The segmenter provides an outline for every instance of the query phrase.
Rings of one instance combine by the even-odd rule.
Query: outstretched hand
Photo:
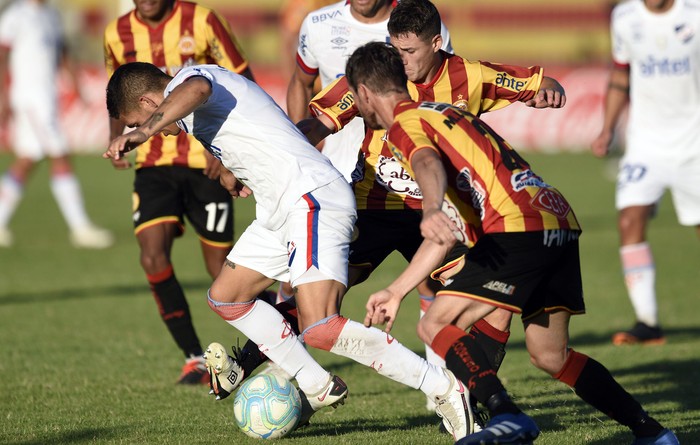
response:
[[[371,295],[368,300],[366,306],[367,313],[363,324],[368,327],[373,325],[386,324],[384,331],[388,333],[390,332],[400,307],[401,300],[401,296],[395,294],[387,289],[383,289]]]
[[[119,136],[112,140],[106,152],[101,156],[106,159],[111,159],[114,161],[120,160],[124,155],[148,140],[146,134],[137,129],[130,132]]]
[[[566,95],[554,88],[546,88],[539,91],[534,98],[524,102],[526,106],[537,108],[562,108],[566,102]]]

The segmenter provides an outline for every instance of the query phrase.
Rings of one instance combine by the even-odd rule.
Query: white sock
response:
[[[51,190],[62,214],[70,230],[73,231],[90,226],[91,223],[86,213],[79,183],[77,179],[73,173],[62,173],[51,176]]]
[[[307,394],[316,394],[327,385],[330,373],[322,368],[311,356],[305,348],[282,315],[266,302],[258,299],[253,302],[252,307],[247,313],[239,318],[225,320],[259,346],[261,352],[285,371],[296,378],[299,387]],[[241,304],[233,303],[223,303],[215,301],[209,296],[210,304],[221,310],[226,307],[234,307]]]
[[[24,189],[23,184],[15,179],[10,173],[6,173],[0,181],[0,227],[7,227],[22,197]]]
[[[635,312],[637,320],[653,327],[658,325],[657,306],[655,288],[655,267],[651,250],[647,242],[637,244],[622,246],[620,252],[627,290]]]
[[[368,328],[358,322],[347,320],[330,352],[352,359],[375,370],[380,374],[393,380],[424,392],[428,396],[432,397],[445,394],[448,390],[450,385],[450,380],[441,368],[429,363],[424,359],[408,349],[397,340],[388,334],[374,327]]]

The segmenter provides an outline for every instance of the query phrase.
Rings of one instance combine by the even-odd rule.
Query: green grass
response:
[[[118,245],[106,251],[80,251],[69,247],[66,228],[47,186],[47,166],[41,166],[28,186],[26,196],[11,224],[17,246],[0,250],[0,407],[0,444],[50,444],[103,443],[141,444],[254,443],[233,427],[231,400],[213,403],[204,387],[182,387],[174,384],[183,360],[160,320],[140,267],[130,219],[132,172],[117,172],[97,156],[76,158],[76,166],[93,220],[117,232]],[[679,226],[667,197],[649,232],[657,263],[660,313],[670,341],[663,347],[613,347],[608,339],[614,331],[631,326],[633,318],[620,273],[613,205],[613,184],[605,175],[605,163],[586,155],[528,155],[537,172],[561,189],[571,202],[584,228],[581,249],[588,315],[572,319],[572,346],[604,363],[620,381],[660,421],[675,430],[683,444],[700,443],[700,376],[698,355],[700,336],[696,306],[700,298],[700,250],[693,230]],[[319,362],[343,376],[350,388],[349,402],[338,410],[318,413],[312,425],[283,440],[291,444],[449,444],[452,440],[438,432],[437,419],[425,412],[423,394],[382,378],[367,368],[328,353],[313,351]],[[615,445],[632,442],[627,431],[579,400],[572,391],[529,365],[520,323],[515,321],[501,377],[518,403],[535,418],[543,432],[537,444],[578,444]],[[186,289],[201,340],[234,343],[237,334],[206,307],[205,295],[209,283],[195,237],[189,232],[175,246],[174,259],[177,274]],[[366,283],[352,290],[345,300],[344,315],[361,319],[367,294],[387,284],[405,264],[394,255]],[[410,298],[395,327],[395,336],[415,351],[423,349],[414,332],[418,309],[416,298]],[[239,234],[252,215],[252,201],[237,202],[237,230]],[[0,167],[4,170],[11,158],[2,154]]]

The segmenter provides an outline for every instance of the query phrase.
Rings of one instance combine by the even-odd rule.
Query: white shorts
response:
[[[700,156],[683,159],[670,159],[666,157],[657,157],[625,155],[620,161],[616,190],[616,208],[620,210],[627,207],[634,206],[656,205],[663,195],[666,189],[670,189],[676,213],[680,224],[688,226],[700,225]]]
[[[47,157],[60,157],[68,154],[68,147],[59,125],[56,110],[53,106],[32,106],[13,107],[14,127],[13,148],[17,156],[32,159],[37,161]]]
[[[340,282],[347,287],[349,246],[356,218],[355,201],[351,188],[343,178],[338,179],[303,196],[294,206],[282,227],[275,231],[266,228],[256,219],[244,232],[234,246],[227,258],[234,263],[256,271],[268,277],[281,282],[290,282],[292,286],[331,279]]]

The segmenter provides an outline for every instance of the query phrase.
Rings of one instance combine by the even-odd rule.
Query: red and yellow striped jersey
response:
[[[526,101],[535,96],[541,84],[543,70],[540,66],[521,67],[466,60],[458,56],[442,52],[443,64],[431,82],[427,84],[408,83],[409,93],[414,100],[446,102],[477,115],[502,108],[516,101]],[[384,140],[385,132],[367,129],[361,148],[364,159],[364,170],[354,172],[353,180],[358,209],[421,209],[420,191],[410,175],[396,162]],[[334,123],[337,131],[359,114],[345,77],[341,77],[318,94],[309,105],[314,114],[326,114]]]
[[[109,77],[122,64],[138,61],[151,63],[159,67],[168,74],[173,76],[183,67],[198,64],[217,64],[240,74],[248,67],[248,63],[231,32],[227,22],[210,9],[194,3],[185,1],[175,1],[173,10],[168,18],[156,28],[152,28],[138,18],[135,9],[110,23],[104,31],[104,48],[105,64]],[[183,132],[176,136],[164,137],[158,134],[137,148],[136,168],[144,167],[174,165],[196,168],[204,168],[206,164],[203,145]]]
[[[432,149],[441,156],[447,177],[447,195],[448,207],[454,207],[461,218],[461,229],[466,236],[465,244],[470,247],[485,233],[523,232],[564,229],[580,231],[580,226],[570,205],[562,195],[531,170],[529,164],[504,140],[485,123],[470,113],[445,103],[405,101],[399,104],[395,110],[394,122],[387,134],[388,144],[394,156],[409,173],[414,174],[410,166],[412,156],[421,149]]]

